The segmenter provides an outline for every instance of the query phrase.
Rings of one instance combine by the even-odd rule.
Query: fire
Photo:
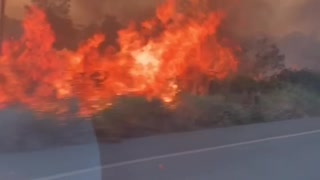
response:
[[[20,40],[3,42],[3,53],[0,59],[0,106],[4,107],[13,104],[21,104],[40,112],[62,113],[67,112],[71,100],[75,100],[79,104],[81,116],[89,116],[110,106],[116,98],[123,95],[130,96],[142,96],[149,99],[158,98],[167,103],[171,102],[180,91],[189,91],[203,94],[205,90],[205,81],[216,79],[223,79],[237,70],[238,63],[232,49],[221,44],[217,36],[217,32],[225,16],[222,12],[210,12],[204,9],[200,0],[190,0],[187,6],[179,6],[180,1],[168,0],[157,9],[155,17],[138,24],[132,23],[125,29],[118,32],[119,51],[113,52],[106,50],[102,52],[98,50],[99,45],[107,39],[103,35],[97,34],[83,44],[75,51],[66,50],[58,51],[53,48],[55,37],[46,18],[45,13],[33,6],[25,17],[23,25],[24,33]]]

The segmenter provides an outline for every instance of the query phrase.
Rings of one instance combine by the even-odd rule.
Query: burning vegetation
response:
[[[79,107],[79,116],[90,116],[109,107],[118,96],[139,96],[149,99],[159,99],[165,103],[169,103],[173,101],[179,92],[190,92],[198,94],[205,94],[208,90],[208,82],[215,80],[221,80],[236,72],[238,68],[238,61],[234,51],[236,46],[222,44],[217,34],[221,24],[224,20],[225,14],[221,11],[212,12],[204,6],[205,1],[191,0],[187,2],[168,0],[156,9],[155,16],[140,23],[131,23],[125,28],[118,31],[117,48],[110,47],[100,48],[101,44],[109,38],[101,34],[96,34],[84,42],[75,50],[58,50],[53,47],[56,38],[47,19],[46,14],[39,8],[35,6],[29,7],[23,22],[24,33],[19,40],[7,40],[2,44],[3,53],[0,58],[0,103],[3,108],[14,103],[24,105],[38,112],[61,114],[69,111],[70,100],[77,100]]]

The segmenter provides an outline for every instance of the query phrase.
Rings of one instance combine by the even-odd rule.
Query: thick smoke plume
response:
[[[281,50],[286,56],[286,61],[288,66],[298,66],[302,68],[314,68],[314,64],[319,63],[320,55],[319,50],[315,44],[319,44],[320,32],[320,24],[318,20],[320,13],[317,8],[320,7],[320,1],[316,0],[285,0],[281,1],[273,0],[218,0],[208,1],[212,9],[219,9],[225,11],[228,16],[222,28],[221,32],[234,39],[244,40],[260,37],[268,37],[278,44]],[[75,4],[78,11],[77,15],[79,20],[84,20],[87,22],[92,22],[102,15],[107,13],[111,15],[116,16],[119,21],[125,24],[129,21],[134,20],[138,21],[149,17],[153,12],[156,6],[164,0],[119,0],[115,1],[111,0],[95,0],[91,1],[81,0],[77,0]],[[303,39],[303,47],[299,46],[301,39]]]
[[[307,68],[313,70],[320,71],[319,63],[320,61],[320,24],[318,18],[320,16],[320,12],[317,7],[320,7],[320,1],[316,0],[310,0],[300,1],[296,0],[296,2],[292,8],[291,8],[286,17],[282,22],[283,30],[284,31],[283,36],[277,39],[279,46],[287,58],[286,59],[288,67]]]
[[[318,8],[320,5],[320,1],[316,0],[284,0],[280,1],[276,0],[206,0],[216,7],[223,7],[236,23],[233,27],[242,27],[241,29],[237,28],[232,30],[239,32],[252,35],[252,32],[263,32],[272,35],[281,35],[283,36],[294,31],[304,32],[312,35],[318,38],[320,37],[320,23],[318,23],[318,18],[320,14]],[[157,5],[163,2],[164,0],[91,0],[72,0],[72,15],[76,21],[83,23],[89,23],[101,18],[106,13],[116,16],[120,21],[125,22],[134,19],[136,20],[150,16]],[[7,2],[7,15],[13,17],[21,16],[25,13],[23,9],[18,9],[31,1],[28,0],[11,0]],[[242,24],[247,26],[238,26]]]
[[[223,32],[228,33],[228,37],[233,36],[239,38],[253,38],[259,36],[267,36],[273,38],[278,44],[282,52],[287,56],[286,61],[289,66],[313,67],[318,63],[320,55],[318,48],[313,44],[319,44],[320,32],[320,23],[318,22],[320,1],[316,0],[284,0],[282,1],[274,0],[208,0],[214,8],[221,8],[226,11],[229,16],[228,21],[224,24]],[[76,23],[90,23],[103,20],[105,13],[114,16],[122,23],[125,24],[132,19],[138,21],[152,15],[156,6],[164,1],[164,0],[97,0],[73,0],[71,15]],[[19,11],[17,7],[24,3],[29,2],[26,0],[10,0],[8,3],[7,14],[10,16],[17,16],[17,14],[23,14],[23,8]],[[300,45],[301,38],[303,41],[303,45]],[[310,57],[305,54],[312,54]]]
[[[223,10],[228,15],[225,30],[239,36],[248,35],[254,33],[263,33],[269,30],[269,23],[264,21],[274,13],[271,5],[263,0],[258,1],[256,0],[218,0],[216,1],[208,1],[211,9],[216,10]],[[94,0],[92,1],[80,0],[75,1],[76,7],[74,11],[78,11],[76,14],[77,18],[88,22],[92,22],[98,19],[104,14],[109,14],[117,17],[119,21],[125,24],[133,20],[138,21],[147,18],[152,15],[155,9],[160,3],[164,2],[164,0],[151,0],[147,1],[143,0],[120,0],[116,1],[110,0]]]

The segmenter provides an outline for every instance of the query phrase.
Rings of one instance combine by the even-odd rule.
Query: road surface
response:
[[[271,180],[300,180],[304,179],[311,180],[320,180],[320,119],[310,119],[304,119],[276,122],[210,130],[195,132],[160,136],[137,139],[124,142],[120,144],[108,145],[100,145],[101,157],[103,161],[103,179],[108,180]]]
[[[61,155],[52,158],[48,163],[55,162],[55,167],[50,170],[48,164],[38,170],[42,178],[36,180],[87,180],[103,171],[103,180],[271,180],[320,180],[320,119],[304,119],[258,124],[200,131],[194,132],[164,135],[151,137],[128,140],[118,144],[100,144],[100,156],[103,165],[96,165],[98,153],[81,151],[74,149],[70,151],[64,149],[65,158]],[[36,172],[32,167],[36,164],[41,167],[39,163],[42,158],[38,155],[26,161],[30,163],[31,172]],[[69,165],[59,163],[63,161]],[[49,172],[50,176],[43,176]]]
[[[57,148],[46,150],[29,152],[25,152],[0,154],[0,180],[48,180],[52,179],[67,180],[101,180],[101,173],[100,169],[88,172],[84,174],[76,174],[72,176],[59,176],[65,173],[100,165],[99,152],[96,144],[88,144],[84,145],[74,146]]]
[[[101,169],[93,170],[84,174],[76,174],[72,176],[59,176],[62,174],[87,168],[101,166],[98,145],[91,122],[87,121],[83,122],[80,126],[75,126],[67,131],[76,132],[83,131],[81,138],[89,140],[85,144],[75,146],[66,144],[62,146],[48,143],[47,146],[37,149],[27,150],[19,147],[19,139],[25,140],[29,135],[31,140],[32,138],[36,140],[51,135],[55,138],[58,132],[62,133],[65,131],[49,131],[50,133],[39,131],[37,134],[33,135],[34,131],[27,124],[36,121],[31,112],[13,108],[0,111],[0,180],[48,180],[52,179],[67,180],[101,180]],[[57,144],[67,141],[66,136],[59,136],[65,138],[56,139]],[[10,146],[10,150],[4,150],[6,145],[11,145],[15,144],[18,146]],[[69,141],[78,137],[69,136]],[[24,130],[30,133],[20,133]],[[31,141],[30,146],[34,145]]]

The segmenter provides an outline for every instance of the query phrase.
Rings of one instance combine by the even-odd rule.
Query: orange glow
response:
[[[97,34],[85,42],[75,51],[64,50],[59,52],[52,47],[55,40],[54,34],[46,20],[45,14],[39,8],[31,7],[24,20],[24,35],[20,40],[3,42],[3,54],[0,58],[0,106],[4,107],[13,104],[22,104],[38,112],[59,113],[68,112],[68,100],[77,100],[80,108],[79,115],[84,116],[90,116],[110,106],[115,99],[121,95],[132,96],[142,96],[150,99],[157,98],[169,103],[174,99],[179,91],[188,91],[196,93],[205,93],[207,81],[215,79],[223,79],[237,70],[238,63],[231,48],[221,45],[217,36],[217,31],[224,18],[223,12],[208,12],[202,9],[201,0],[190,0],[188,8],[179,9],[179,1],[169,0],[157,9],[155,17],[139,24],[132,23],[125,29],[118,32],[118,41],[120,48],[118,52],[98,51],[99,45],[106,40],[103,35]]]

